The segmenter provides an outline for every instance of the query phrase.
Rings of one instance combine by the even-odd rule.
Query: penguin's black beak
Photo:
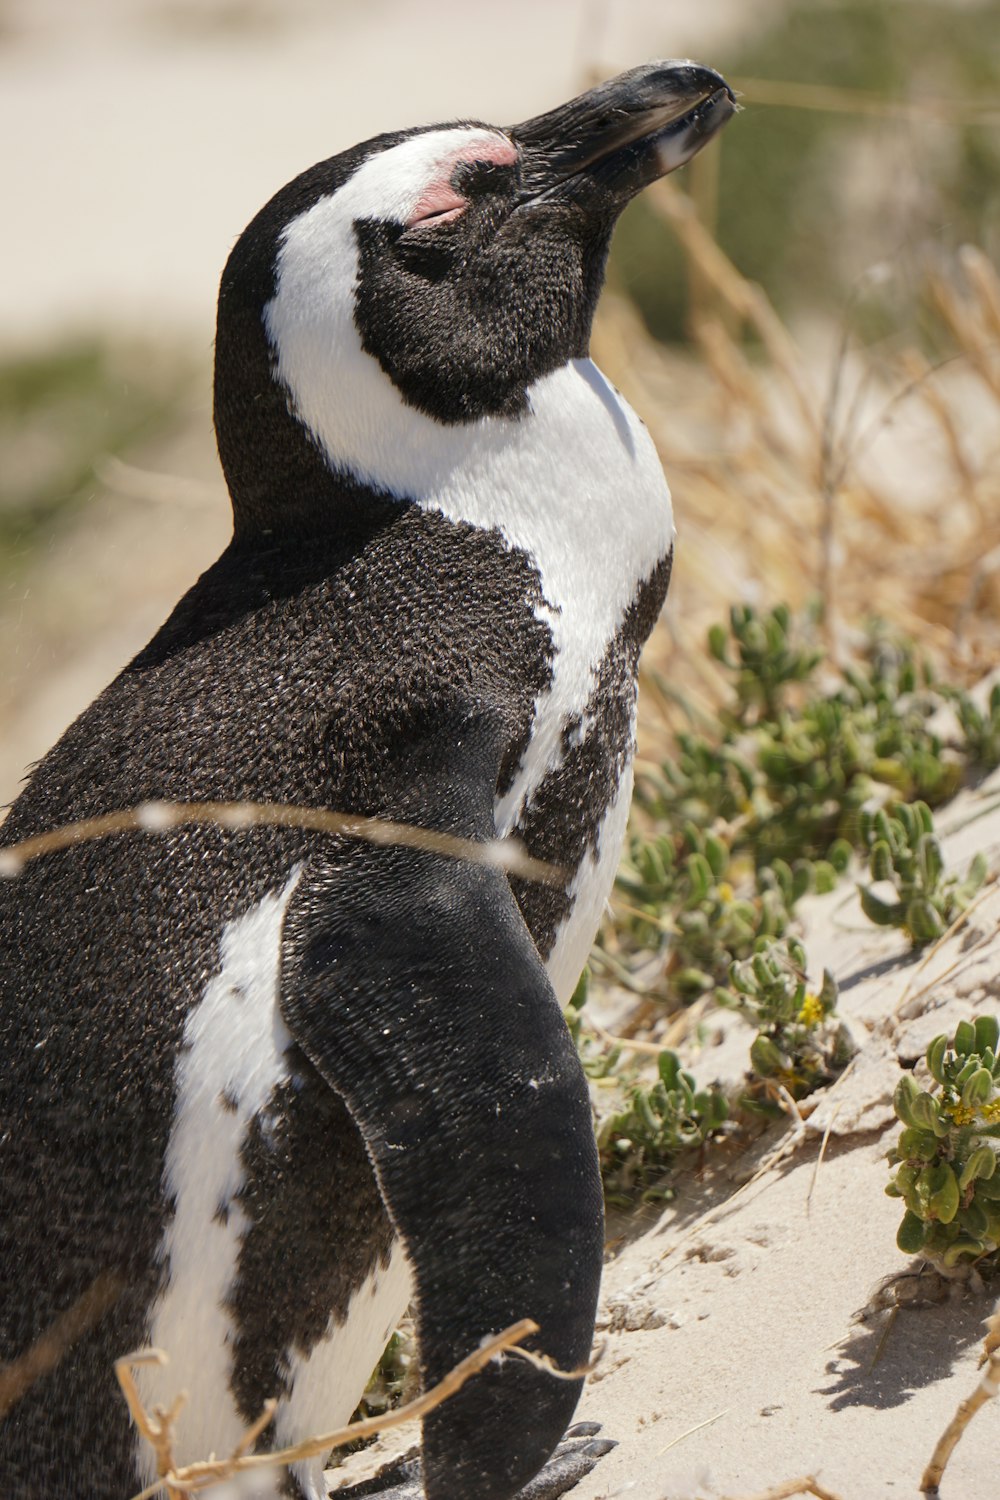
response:
[[[733,91],[717,71],[688,61],[658,61],[629,70],[550,111],[513,127],[510,133],[522,150],[522,204],[561,199],[617,212],[642,188],[685,163],[720,130],[738,109]]]

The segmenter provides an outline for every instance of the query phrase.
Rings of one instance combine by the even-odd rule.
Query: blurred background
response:
[[[25,769],[144,642],[228,537],[228,507],[210,427],[214,289],[231,244],[264,199],[302,168],[382,129],[463,116],[512,123],[648,57],[689,55],[722,69],[741,93],[744,111],[692,166],[645,195],[621,221],[594,343],[594,356],[652,427],[674,492],[681,540],[671,599],[646,660],[640,748],[655,760],[680,710],[713,703],[719,686],[704,634],[734,601],[811,607],[834,658],[874,612],[913,635],[956,680],[971,681],[997,662],[1000,549],[1000,0],[510,0],[496,9],[447,0],[0,0],[0,110],[4,272],[0,286],[0,804],[14,797]]]

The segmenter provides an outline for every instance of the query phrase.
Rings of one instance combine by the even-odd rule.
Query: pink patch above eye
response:
[[[406,222],[408,227],[424,222],[443,223],[457,218],[467,207],[467,200],[456,191],[451,182],[457,167],[465,163],[489,162],[499,165],[512,165],[518,158],[517,148],[510,142],[498,137],[473,146],[462,147],[442,160],[433,179],[428,183]]]

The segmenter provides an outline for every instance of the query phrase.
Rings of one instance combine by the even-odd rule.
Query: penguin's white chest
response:
[[[529,389],[530,414],[518,422],[486,420],[472,430],[466,454],[432,495],[418,503],[457,520],[499,530],[510,546],[524,553],[538,572],[544,601],[539,611],[552,634],[552,682],[536,703],[530,741],[513,784],[496,808],[499,833],[508,832],[545,775],[558,766],[563,756],[562,738],[567,724],[583,715],[594,691],[598,669],[641,584],[672,548],[674,529],[670,495],[657,454],[645,426],[590,360],[574,360]]]
[[[464,517],[486,526],[492,516],[510,545],[525,552],[539,573],[544,601],[538,611],[552,635],[552,677],[535,702],[530,737],[512,784],[495,805],[498,835],[515,834],[549,779],[558,776],[567,757],[599,728],[598,681],[642,585],[673,549],[674,529],[670,494],[648,430],[590,361],[575,361],[533,388],[524,441],[492,477],[484,468],[469,487],[477,503],[465,502]],[[573,872],[569,886],[570,910],[558,929],[546,964],[559,1001],[566,1004],[586,961],[612,887],[625,834],[632,789],[634,699],[620,775],[610,799],[597,807],[578,807],[578,816],[598,825],[596,838]],[[459,515],[458,496],[443,495],[436,502],[448,514]],[[582,800],[606,796],[595,785],[579,789]]]
[[[497,529],[510,547],[524,554],[538,574],[543,600],[536,610],[551,636],[551,680],[534,702],[529,740],[512,783],[495,804],[497,834],[515,833],[547,779],[560,771],[569,740],[585,740],[597,727],[592,707],[599,673],[643,584],[673,548],[674,529],[670,494],[657,454],[645,426],[590,360],[574,360],[529,388],[530,413],[518,420],[487,419],[463,429],[447,429],[408,409],[404,420],[414,428],[404,470],[401,456],[380,455],[369,477],[416,498],[421,507],[485,529]],[[592,944],[614,877],[629,813],[632,725],[615,795],[600,810],[601,822],[596,841],[574,872],[570,889],[572,909],[560,928],[547,964],[559,1001],[568,1000]]]

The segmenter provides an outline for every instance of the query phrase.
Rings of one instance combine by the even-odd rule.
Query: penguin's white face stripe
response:
[[[438,223],[450,220],[460,215],[466,207],[466,201],[452,185],[452,178],[457,168],[464,162],[492,162],[498,165],[511,165],[517,161],[518,152],[513,143],[503,137],[491,136],[483,132],[462,132],[464,139],[452,151],[436,162],[433,176],[427,181],[419,198],[404,221],[408,226],[433,219]]]
[[[185,1389],[190,1397],[178,1421],[175,1458],[183,1464],[230,1450],[245,1428],[230,1391],[232,1318],[224,1303],[235,1276],[242,1235],[249,1222],[234,1196],[244,1180],[240,1151],[251,1122],[289,1072],[285,1054],[292,1042],[277,1006],[280,937],[284,913],[301,873],[295,870],[282,891],[266,897],[242,917],[226,926],[222,935],[220,972],[208,983],[201,1001],[189,1014],[177,1067],[177,1104],[165,1165],[165,1189],[176,1205],[159,1250],[167,1269],[167,1283],[151,1314],[150,1342],[168,1353],[171,1362],[164,1370],[146,1365],[136,1370],[140,1389],[149,1410]],[[137,1439],[138,1470],[150,1482],[156,1477],[152,1451],[143,1439]]]
[[[481,129],[459,128],[422,133],[366,160],[337,192],[322,199],[286,226],[277,260],[277,293],[264,310],[264,323],[276,360],[276,375],[290,393],[292,411],[339,462],[363,475],[363,455],[377,455],[407,439],[392,429],[393,414],[402,403],[394,386],[373,358],[363,351],[353,316],[359,257],[354,226],[357,221],[377,220],[408,224],[427,214],[456,207],[449,182],[460,160],[500,160],[516,150],[504,135]]]
[[[286,245],[297,224],[317,213],[328,227],[335,220],[353,234],[354,221],[368,219],[408,224],[435,211],[429,200],[449,189],[452,176],[462,162],[488,161],[513,164],[519,153],[509,138],[497,131],[480,128],[457,127],[420,133],[368,158],[339,190],[292,223],[284,238]]]

